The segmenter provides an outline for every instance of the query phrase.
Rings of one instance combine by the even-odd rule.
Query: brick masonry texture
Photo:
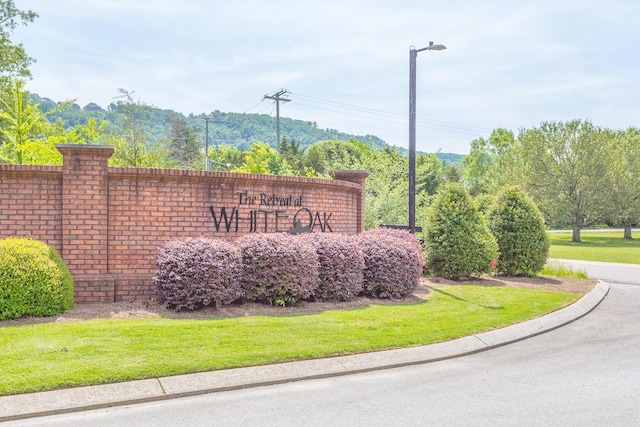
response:
[[[214,237],[231,240],[248,233],[288,231],[293,228],[311,228],[315,232],[360,233],[364,227],[364,183],[367,171],[335,171],[332,180],[325,179],[185,170],[111,168],[106,165],[114,147],[61,144],[56,146],[63,155],[63,166],[0,165],[0,238],[11,236],[28,236],[48,243],[59,251],[75,278],[75,300],[80,303],[117,301],[155,296],[152,278],[158,251],[167,241],[182,237]]]

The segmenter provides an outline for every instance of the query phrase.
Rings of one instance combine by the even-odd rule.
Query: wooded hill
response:
[[[210,147],[226,144],[235,146],[239,150],[248,150],[255,142],[265,142],[276,149],[276,118],[270,115],[223,112],[216,110],[209,114],[209,143]],[[103,120],[109,122],[108,129],[116,133],[124,127],[123,102],[114,102],[104,108],[94,103],[90,103],[83,107],[75,103],[52,113],[58,103],[48,98],[30,93],[30,97],[44,113],[49,113],[48,118],[53,123],[61,119],[66,130],[86,123],[92,117],[99,123]],[[299,144],[301,149],[305,149],[316,142],[326,140],[360,141],[374,149],[383,149],[388,145],[385,141],[373,135],[356,135],[345,133],[335,129],[321,129],[313,122],[280,117],[280,135]],[[168,128],[169,118],[178,116],[185,119],[188,125],[199,130],[204,144],[205,138],[205,123],[193,114],[187,116],[169,109],[162,109],[151,106],[145,106],[142,119],[149,134],[154,139],[166,138],[169,132]],[[451,164],[458,164],[464,156],[452,153],[436,153],[438,159]],[[406,148],[397,147],[399,153],[406,154]]]

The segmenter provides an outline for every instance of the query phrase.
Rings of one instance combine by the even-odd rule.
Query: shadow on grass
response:
[[[455,300],[463,302],[480,307],[490,310],[503,310],[505,306],[489,306],[477,303],[457,296],[447,292],[441,289],[432,287],[430,290],[444,295],[449,297]]]

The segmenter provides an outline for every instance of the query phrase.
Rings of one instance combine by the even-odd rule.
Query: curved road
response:
[[[490,351],[429,364],[354,375],[212,394],[194,397],[12,422],[17,426],[169,426],[184,425],[261,426],[392,426],[398,425],[479,426],[517,425],[522,426],[635,426],[640,425],[640,285],[612,283],[609,294],[593,312],[573,323],[548,333]],[[638,283],[640,269],[633,267],[616,265],[611,269],[629,283]]]

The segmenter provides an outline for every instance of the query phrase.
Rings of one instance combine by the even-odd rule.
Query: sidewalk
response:
[[[575,303],[563,309],[533,320],[503,328],[446,342],[423,346],[329,358],[208,372],[119,383],[0,397],[0,422],[18,419],[174,398],[220,391],[254,387],[317,378],[336,376],[432,362],[472,354],[515,342],[552,330],[572,322],[587,314],[599,304],[609,291],[609,285],[600,281],[594,289]]]

